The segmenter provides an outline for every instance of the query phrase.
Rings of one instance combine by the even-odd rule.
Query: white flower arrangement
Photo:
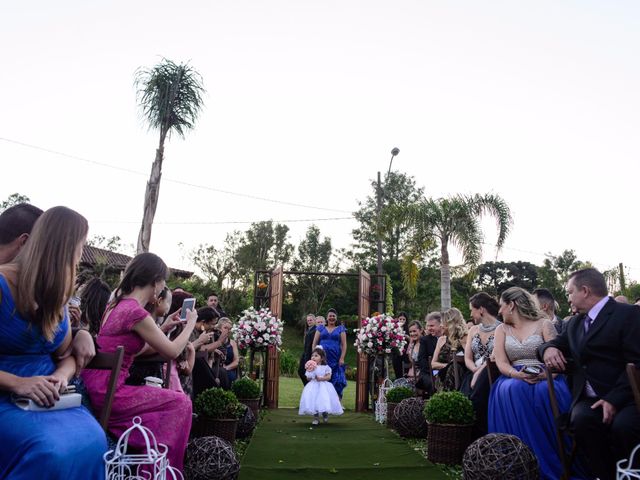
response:
[[[243,315],[239,320],[232,328],[233,337],[241,350],[251,349],[262,349],[272,345],[276,346],[278,350],[282,342],[283,322],[274,316],[269,309],[264,308],[257,311],[252,307],[243,311]]]
[[[407,343],[405,333],[402,327],[397,320],[386,314],[380,314],[376,316],[364,319],[361,328],[354,329],[356,336],[356,340],[354,345],[359,353],[364,353],[368,355],[379,355],[389,354],[396,350],[401,353],[403,353]]]

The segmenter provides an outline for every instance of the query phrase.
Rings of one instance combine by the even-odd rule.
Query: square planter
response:
[[[427,436],[427,458],[434,463],[441,463],[451,465],[458,465],[462,463],[462,459],[466,448],[470,445],[472,435],[473,425],[438,424],[429,422]]]
[[[208,436],[217,436],[233,444],[236,438],[236,432],[238,423],[238,419],[216,419],[207,417],[200,415],[194,420],[192,430],[192,437],[194,438]]]

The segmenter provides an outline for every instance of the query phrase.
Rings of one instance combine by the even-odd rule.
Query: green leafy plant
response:
[[[411,397],[415,395],[412,389],[408,387],[401,386],[399,387],[394,387],[388,390],[386,394],[386,399],[387,403],[399,403],[403,400]]]
[[[214,387],[201,392],[197,397],[194,403],[196,413],[210,418],[221,419],[240,418],[244,412],[246,407],[239,402],[236,396],[233,392]]]
[[[294,356],[290,353],[288,351],[282,350],[279,357],[280,363],[280,374],[287,376],[296,376],[299,362],[299,359]]]
[[[428,423],[468,425],[474,422],[475,416],[472,402],[464,395],[460,392],[456,391],[444,391],[435,394],[428,400],[424,408],[423,413]]]
[[[254,399],[260,397],[260,388],[257,382],[247,377],[243,377],[232,384],[231,389],[238,399]]]

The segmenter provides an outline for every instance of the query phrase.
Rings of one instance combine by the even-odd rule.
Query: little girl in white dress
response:
[[[305,366],[306,371],[305,375],[309,381],[302,392],[299,410],[299,415],[314,415],[313,425],[319,425],[319,414],[322,414],[324,423],[328,423],[328,414],[341,415],[343,411],[339,398],[333,386],[329,381],[331,378],[331,369],[326,363],[326,354],[324,350],[321,346],[317,346],[312,352],[311,359]]]

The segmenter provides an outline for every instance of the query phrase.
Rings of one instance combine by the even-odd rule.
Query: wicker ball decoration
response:
[[[427,424],[423,415],[423,411],[425,402],[424,399],[417,397],[413,397],[402,400],[396,407],[395,412],[395,428],[398,434],[403,437],[414,438],[422,438],[426,437],[427,431]]]
[[[236,480],[240,469],[240,466],[232,446],[230,443],[216,436],[194,438],[188,445],[185,460],[184,468],[185,478],[191,480],[208,480],[213,478],[223,480]]]
[[[539,469],[537,460],[531,449],[516,436],[505,434],[488,434],[473,442],[464,453],[463,462],[464,480],[494,480],[498,478],[502,480],[537,480],[539,476]]]
[[[257,422],[252,410],[248,407],[246,407],[244,415],[240,418],[237,427],[236,438],[240,439],[244,439],[249,437],[252,433],[256,426]]]

